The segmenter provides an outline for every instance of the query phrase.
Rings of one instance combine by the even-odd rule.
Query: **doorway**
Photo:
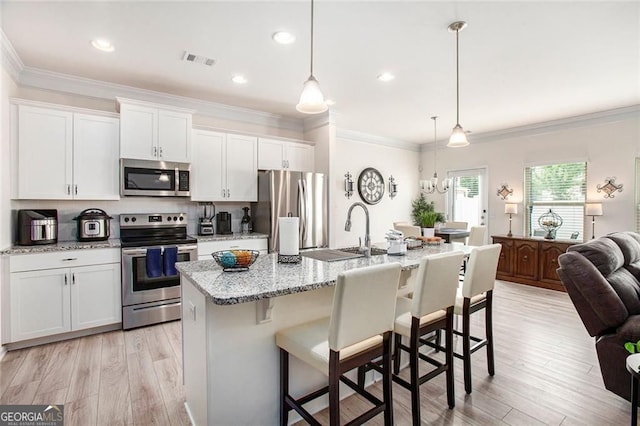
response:
[[[487,177],[488,173],[486,167],[472,169],[449,171],[447,175],[452,180],[452,184],[447,196],[447,221],[460,221],[468,223],[468,229],[472,226],[488,226],[487,220],[488,218],[488,181]],[[485,244],[488,233],[487,231],[485,234]]]

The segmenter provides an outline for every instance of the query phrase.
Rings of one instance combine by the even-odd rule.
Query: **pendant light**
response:
[[[448,26],[449,32],[456,32],[456,124],[452,131],[447,147],[464,147],[469,145],[465,132],[459,122],[459,41],[458,43],[459,32],[463,30],[467,25],[465,21],[456,21]]]
[[[436,121],[439,116],[432,116],[431,118],[434,123],[434,142],[435,146],[434,159],[434,171],[433,178],[429,180],[421,181],[421,187],[424,192],[430,194],[436,192],[443,194],[447,192],[451,185],[451,178],[443,179],[441,186],[439,186],[437,170],[437,132]]]
[[[300,96],[299,102],[296,106],[297,111],[308,114],[314,114],[326,111],[328,108],[318,82],[313,74],[313,52],[314,30],[314,0],[311,0],[311,28],[310,75],[306,82],[304,83],[302,92]]]

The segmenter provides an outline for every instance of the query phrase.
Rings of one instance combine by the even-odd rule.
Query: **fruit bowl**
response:
[[[247,271],[259,256],[259,251],[253,250],[233,249],[235,250],[225,250],[212,253],[212,256],[217,263],[223,268],[223,271]]]

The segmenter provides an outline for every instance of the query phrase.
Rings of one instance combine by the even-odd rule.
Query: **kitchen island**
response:
[[[276,254],[261,255],[247,272],[223,272],[214,260],[178,263],[176,268],[181,272],[182,295],[183,367],[187,410],[194,425],[277,425],[279,421],[279,358],[274,336],[276,331],[329,315],[333,296],[333,287],[339,273],[346,270],[391,262],[401,263],[405,279],[417,267],[422,256],[468,248],[461,245],[442,244],[408,251],[406,256],[381,255],[336,262],[326,262],[303,257],[299,264],[279,264]],[[326,384],[327,377],[291,357],[291,394],[300,395]],[[327,398],[321,398],[307,405],[311,413],[327,406]],[[340,394],[345,396],[350,393],[345,388]],[[292,422],[297,420],[298,416],[289,416]]]

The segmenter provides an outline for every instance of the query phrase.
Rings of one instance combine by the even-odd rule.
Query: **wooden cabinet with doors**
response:
[[[564,287],[556,273],[558,266],[557,257],[566,251],[569,246],[576,243],[575,241],[557,240],[547,240],[540,238],[498,236],[492,236],[493,242],[501,244],[502,248],[497,273],[497,279],[509,281],[557,290],[564,291]]]
[[[261,170],[279,170],[302,171],[314,171],[314,147],[311,145],[283,140],[264,138],[260,137],[258,143],[258,168]]]
[[[121,281],[120,250],[116,248],[88,249],[29,254],[10,255],[9,260],[8,304],[3,305],[4,318],[8,323],[8,335],[3,335],[3,343],[10,344],[30,340],[30,344],[19,344],[15,347],[41,343],[30,339],[47,338],[51,341],[77,336],[62,333],[82,331],[85,335],[87,329],[94,329],[98,332],[121,327]]]
[[[90,200],[119,200],[119,120],[114,114],[88,113],[88,110],[28,101],[16,100],[12,110],[14,116],[12,121],[15,125],[16,160],[14,164],[17,184],[14,188],[13,198],[21,199]]]
[[[140,101],[121,98],[117,98],[120,115],[120,138],[121,142],[120,149],[120,158],[180,162],[191,162],[191,134],[193,110],[182,109]]]
[[[257,137],[222,133],[213,131],[196,129],[193,133],[193,148],[194,156],[191,165],[191,200],[196,201],[237,201],[246,202],[257,201]]]

